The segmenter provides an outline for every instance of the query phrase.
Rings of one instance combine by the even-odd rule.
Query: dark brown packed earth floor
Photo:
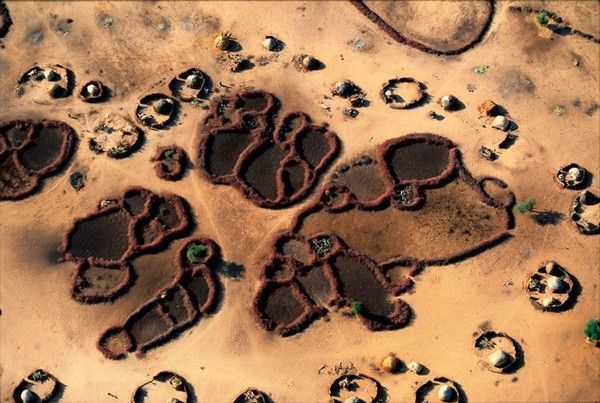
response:
[[[214,183],[233,185],[258,206],[269,208],[282,208],[298,202],[306,197],[322,173],[339,152],[339,142],[337,136],[326,128],[313,124],[308,116],[300,112],[288,113],[275,123],[275,117],[279,110],[280,103],[273,94],[262,91],[246,91],[239,94],[223,97],[213,101],[209,115],[205,121],[205,135],[200,138],[200,165],[207,178]]]
[[[0,200],[13,200],[25,198],[37,190],[41,184],[42,179],[55,173],[61,168],[69,157],[76,138],[73,129],[63,122],[48,120],[39,121],[23,120],[0,123]]]

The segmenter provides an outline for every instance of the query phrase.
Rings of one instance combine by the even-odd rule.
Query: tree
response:
[[[190,264],[195,264],[201,262],[205,258],[208,248],[204,245],[193,243],[187,248],[186,253],[186,257]]]
[[[353,315],[358,315],[362,309],[362,302],[357,300],[353,300],[351,304],[351,311]]]
[[[516,204],[516,209],[519,213],[523,214],[527,212],[533,211],[534,208],[536,203],[535,199],[531,197],[529,197],[524,201]]]
[[[545,12],[540,12],[536,17],[537,22],[542,26],[546,26],[549,22],[549,18],[547,13]]]
[[[585,326],[584,330],[584,334],[587,340],[592,342],[597,344],[600,340],[600,323],[598,320],[594,319],[590,319]]]

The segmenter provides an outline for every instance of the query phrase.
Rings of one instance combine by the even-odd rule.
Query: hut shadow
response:
[[[589,187],[592,183],[594,174],[589,171],[585,170],[587,171],[585,175],[585,177],[581,184],[578,185],[571,188],[571,189],[578,190],[582,190]]]
[[[57,380],[56,392],[53,395],[47,402],[51,403],[55,403],[60,401],[62,398],[64,394],[64,392],[67,386],[63,383]]]
[[[226,277],[234,280],[238,280],[242,279],[245,275],[245,271],[244,267],[240,264],[233,262],[229,262],[222,260],[217,263],[216,272]]]
[[[103,85],[103,90],[104,90],[101,98],[96,101],[96,103],[101,103],[110,101],[113,98],[114,94],[112,89],[104,84]]]
[[[467,403],[470,401],[469,400],[462,386],[462,385],[455,381],[454,380],[454,385],[455,385],[459,396],[458,397],[458,402],[461,403]]]
[[[499,145],[498,147],[501,149],[507,149],[514,145],[516,141],[518,138],[518,136],[512,133],[508,133],[505,138]]]
[[[227,278],[235,280],[239,280],[245,276],[245,268],[241,265],[236,263],[224,261],[220,255],[215,265],[215,272]],[[218,284],[215,299],[215,305],[209,315],[212,316],[218,313],[221,309],[223,305],[225,297],[225,290],[220,276],[215,276]]]
[[[520,343],[513,338],[509,336],[509,337],[514,344],[516,352],[515,361],[507,368],[501,373],[505,374],[514,374],[525,365],[525,357],[523,349]]]
[[[573,286],[571,290],[570,289],[570,294],[564,304],[554,311],[556,312],[563,312],[572,309],[577,302],[582,291],[582,287],[581,284],[576,277],[571,274],[571,278],[573,282]]]
[[[191,383],[189,383],[186,379],[186,385],[188,392],[188,402],[191,403],[198,403],[197,395],[196,394],[195,389]]]
[[[549,210],[546,210],[533,213],[532,218],[536,224],[541,226],[552,225],[556,225],[563,221],[566,216],[562,213],[557,211]]]

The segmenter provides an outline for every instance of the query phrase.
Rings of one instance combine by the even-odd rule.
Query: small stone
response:
[[[158,113],[164,115],[168,115],[172,112],[173,108],[173,101],[167,98],[163,98],[159,100],[158,101],[154,106],[154,110]]]
[[[564,291],[566,289],[566,285],[565,281],[561,278],[556,276],[549,276],[547,280],[547,285],[550,290],[551,291],[555,293],[559,293]]]
[[[200,89],[202,87],[203,81],[201,76],[197,74],[191,74],[186,77],[186,85],[190,88],[196,89]]]
[[[499,349],[491,353],[488,357],[488,362],[492,365],[497,368],[501,368],[507,365],[511,360],[511,356],[507,353],[500,349]]]
[[[393,91],[388,89],[389,90],[386,90],[384,94],[386,98],[390,99],[393,95]]]
[[[60,80],[60,75],[55,71],[51,69],[49,69],[44,71],[44,77],[49,81],[56,81]]]
[[[399,368],[400,364],[400,360],[392,353],[390,353],[382,360],[381,364],[381,368],[385,371],[389,373],[395,373]]]
[[[264,40],[262,42],[263,47],[268,50],[271,51],[277,51],[280,45],[279,41],[274,37],[272,36],[266,36]]]
[[[353,396],[346,398],[344,401],[344,403],[363,403],[363,400],[355,396]]]
[[[448,385],[442,385],[439,389],[438,393],[438,397],[440,401],[445,402],[449,402],[454,398],[455,392],[453,388]]]
[[[86,86],[86,91],[88,95],[93,96],[98,96],[100,93],[100,89],[97,85],[93,84],[90,84]]]
[[[437,113],[435,111],[431,110],[427,113],[427,116],[432,119],[436,119],[437,117]]]
[[[54,83],[49,89],[48,91],[49,95],[53,98],[59,98],[64,96],[66,91],[62,86],[57,83]]]
[[[407,366],[408,370],[417,374],[420,374],[423,370],[423,366],[419,363],[415,361],[411,361]]]
[[[547,297],[543,299],[541,303],[543,307],[549,307],[557,304],[558,302],[558,300],[553,297]]]
[[[495,117],[492,123],[492,127],[499,130],[506,131],[510,125],[510,121],[505,117],[501,115]]]
[[[576,58],[574,58],[573,60],[573,64],[576,68],[577,67],[580,65],[580,61]]]

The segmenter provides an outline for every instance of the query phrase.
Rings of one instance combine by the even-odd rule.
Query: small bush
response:
[[[600,341],[600,323],[599,321],[594,319],[590,319],[587,323],[584,329],[584,335],[589,339],[594,342],[596,342]]]
[[[175,150],[169,149],[164,152],[163,155],[165,159],[172,159],[175,155]]]
[[[540,12],[536,17],[537,22],[542,26],[546,26],[549,22],[549,19],[548,15],[544,12]]]
[[[524,214],[524,213],[532,211],[534,209],[536,202],[534,198],[530,197],[528,197],[525,201],[521,202],[516,205],[516,209],[519,213]]]
[[[357,300],[353,300],[351,304],[351,311],[353,315],[357,315],[361,312],[362,308],[362,302]]]
[[[187,248],[186,253],[186,257],[190,264],[196,264],[202,261],[206,256],[208,248],[204,245],[193,243]]]

